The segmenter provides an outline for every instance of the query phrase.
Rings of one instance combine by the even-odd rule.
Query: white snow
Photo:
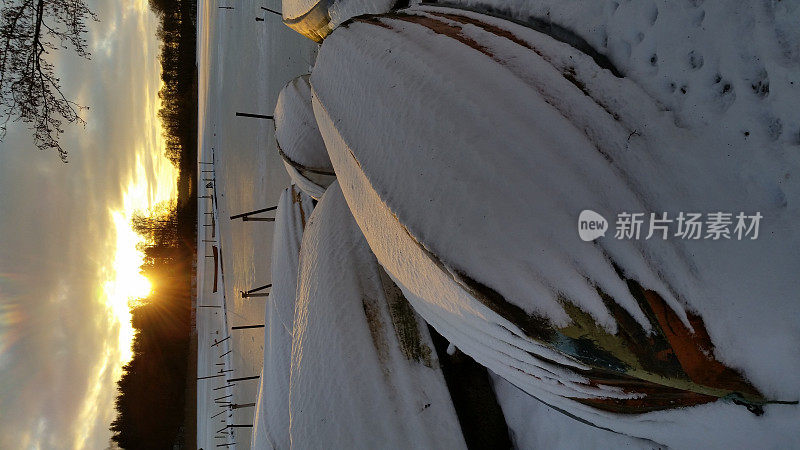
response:
[[[296,448],[318,448],[324,442],[336,448],[465,448],[461,430],[426,327],[411,308],[402,308],[405,301],[381,270],[348,209],[338,184],[333,183],[317,206],[306,228],[302,243],[292,350],[290,392],[290,413],[291,447]]]
[[[274,112],[275,134],[284,164],[293,182],[308,195],[316,199],[320,198],[329,184],[335,179],[332,166],[314,117],[311,102],[311,91],[308,75],[303,75],[290,81],[280,92]]]
[[[311,9],[321,1],[329,1],[327,0],[282,0],[282,14],[285,19],[295,19],[300,17]]]
[[[329,14],[331,18],[331,24],[334,28],[351,18],[361,15],[368,14],[379,14],[388,12],[399,0],[336,0],[329,7]]]
[[[201,195],[216,193],[214,204],[208,199],[198,199],[198,304],[225,304],[228,321],[221,320],[223,313],[215,308],[198,308],[198,376],[204,376],[224,368],[228,377],[198,381],[197,448],[214,448],[221,444],[234,444],[227,448],[250,449],[251,428],[231,428],[225,439],[218,439],[215,432],[227,424],[253,424],[254,407],[244,407],[228,412],[227,405],[215,403],[215,398],[233,393],[227,400],[240,405],[257,402],[259,380],[238,381],[231,390],[211,390],[224,385],[225,378],[258,376],[263,368],[263,329],[231,330],[230,326],[264,324],[266,298],[241,298],[238,292],[270,283],[273,224],[266,222],[246,222],[228,219],[232,215],[276,205],[282,192],[291,183],[277,151],[272,122],[250,118],[236,117],[235,112],[270,114],[274,109],[279,91],[288,81],[308,71],[316,52],[317,45],[282,25],[276,17],[265,16],[265,23],[252,20],[264,3],[253,0],[239,0],[233,10],[219,9],[217,3],[203,0],[198,3],[198,161],[215,163],[202,165],[202,169],[214,169],[214,174],[199,173],[197,181]],[[220,285],[216,296],[211,295],[213,260],[204,256],[211,254],[211,245],[218,245],[225,264],[225,283]],[[211,228],[203,226],[212,210],[216,215],[215,237],[211,238]],[[229,334],[233,337],[219,346],[210,347],[217,330],[222,338]],[[203,178],[214,178],[213,189],[207,189]]]
[[[291,179],[293,184],[297,186],[303,193],[315,199],[320,199],[327,188],[316,183],[302,173],[289,163],[284,160],[283,163],[285,168]]]
[[[226,310],[198,309],[198,376],[214,373],[220,361],[238,377],[263,368],[252,437],[240,430],[223,441],[213,439],[215,430],[231,423],[249,423],[252,408],[226,413],[211,399],[231,393],[236,404],[253,401],[255,380],[214,392],[223,379],[198,382],[198,445],[238,442],[229,448],[342,447],[464,447],[462,436],[422,317],[457,347],[491,369],[495,389],[516,447],[645,448],[800,448],[800,408],[796,405],[766,405],[763,417],[727,402],[635,415],[606,413],[566,398],[624,398],[633,396],[613,387],[588,385],[580,370],[589,368],[553,346],[531,339],[522,329],[481,302],[487,287],[527,313],[539,315],[555,328],[570,324],[566,301],[581,308],[610,333],[619,326],[595,291],[600,287],[646,329],[651,325],[610,263],[616,264],[625,276],[660,294],[686,324],[688,312],[703,317],[718,360],[743,373],[768,399],[800,399],[800,313],[798,173],[800,162],[800,1],[749,2],[566,0],[449,0],[457,4],[569,29],[610,60],[624,77],[617,77],[574,48],[521,25],[475,13],[423,6],[406,12],[430,28],[399,17],[356,21],[327,37],[312,76],[292,80],[277,99],[275,136],[281,147],[311,167],[335,167],[338,181],[325,191],[328,182],[283,162],[295,186],[284,192],[274,229],[225,221],[228,215],[270,203],[286,185],[268,125],[248,119],[233,119],[234,110],[270,111],[280,86],[307,68],[310,44],[288,40],[286,27],[263,27],[254,41],[251,11],[259,6],[250,0],[228,12],[202,1],[198,13],[201,160],[215,159],[215,231],[230,281],[210,295],[212,264],[199,253],[198,303],[225,303]],[[756,241],[616,240],[612,235],[616,213],[623,212],[760,212],[764,217]],[[393,307],[393,290],[384,268],[420,316],[412,321],[431,357],[430,367],[408,356]],[[333,27],[359,14],[388,12],[394,0],[338,0],[325,5]],[[609,219],[611,230],[592,244],[577,239],[576,220],[582,209],[593,209]],[[239,299],[235,292],[261,284],[271,271],[273,287],[267,302]],[[234,325],[258,323],[266,310],[264,341],[257,332],[240,332],[220,346],[210,347]],[[320,3],[315,0],[283,1],[284,19],[298,18]],[[321,200],[300,245],[303,218],[309,219],[311,201],[296,189]],[[252,62],[254,70],[225,70]]]
[[[757,417],[743,408],[720,402],[692,408],[629,416],[606,413],[563,399],[567,396],[626,396],[614,390],[588,387],[581,377],[541,358],[580,368],[580,364],[530,340],[519,328],[477,301],[461,273],[498,292],[505,300],[562,327],[569,321],[561,302],[574,303],[612,333],[617,326],[594,289],[600,287],[646,328],[647,321],[610,262],[617,264],[625,276],[660,294],[684,321],[688,310],[704,319],[719,360],[739,370],[769,399],[797,400],[800,395],[800,377],[786,377],[800,370],[800,357],[794,347],[800,336],[798,232],[798,177],[797,113],[781,105],[797,104],[799,87],[792,84],[797,65],[783,21],[773,22],[774,36],[741,46],[774,44],[765,50],[765,61],[777,65],[778,85],[766,98],[746,90],[742,81],[730,81],[743,105],[737,106],[723,86],[693,100],[697,106],[677,111],[652,92],[654,84],[615,76],[573,48],[527,28],[498,19],[468,14],[512,33],[516,41],[463,22],[434,16],[434,20],[457,27],[460,41],[398,17],[356,22],[329,35],[321,49],[311,79],[316,117],[347,202],[374,253],[420,314],[460,349],[530,394],[595,424],[664,444],[685,447],[707,441],[719,446],[798,444],[798,406],[767,406],[765,416]],[[592,244],[579,241],[575,224],[582,209],[595,209],[613,222],[618,212],[743,212],[763,214],[760,237],[753,241],[616,240],[611,233]],[[781,119],[783,134],[770,133],[759,116],[765,109]],[[734,40],[719,50],[737,62],[740,49]],[[704,57],[713,69],[716,58],[711,51]],[[772,106],[751,109],[760,100]],[[731,5],[730,15],[741,12]]]
[[[305,226],[313,210],[312,199],[300,192],[294,186],[286,189],[280,198],[276,214],[272,258],[272,285],[266,306],[263,370],[261,374],[257,405],[254,416],[251,444],[253,448],[289,448],[289,373],[300,246]]]
[[[790,146],[800,145],[800,117],[795,106],[800,85],[800,3],[795,1],[733,2],[712,2],[700,0],[647,0],[639,1],[593,0],[451,0],[450,3],[485,9],[493,7],[520,20],[538,18],[569,29],[587,41],[594,49],[606,55],[627,77],[631,78],[687,126],[692,128],[714,125],[732,134],[750,132],[750,140],[758,147],[766,140]],[[726,84],[730,84],[730,91],[722,92]]]
[[[640,449],[652,449],[658,446],[654,442],[630,437],[586,424],[548,406],[517,388],[501,377],[491,374],[494,389],[508,426],[513,445],[521,449],[589,449],[596,448],[617,449],[621,448]]]
[[[398,0],[290,0],[283,0],[282,5],[283,18],[290,20],[299,18],[309,11],[318,4],[324,2],[328,3],[327,8],[331,21],[331,28],[335,28],[345,21],[355,16],[365,14],[378,14],[388,12]]]
[[[333,169],[315,120],[311,103],[311,89],[308,75],[303,75],[292,80],[282,89],[278,96],[274,114],[276,130],[275,135],[281,149],[289,159],[306,168],[321,171],[333,172]]]

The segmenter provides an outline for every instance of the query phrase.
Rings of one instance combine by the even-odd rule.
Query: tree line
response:
[[[195,56],[196,36],[196,0],[150,0],[149,5],[161,21],[156,34],[161,41],[160,54],[162,87],[159,93],[161,107],[158,114],[162,122],[166,157],[179,169],[177,201],[161,204],[153,211],[136,213],[132,223],[134,230],[144,238],[145,262],[141,269],[153,286],[149,298],[140,300],[132,308],[132,322],[136,332],[133,345],[133,358],[124,368],[115,403],[118,417],[111,423],[112,446],[128,449],[166,449],[190,447],[195,440],[195,417],[190,412],[195,401],[193,382],[196,374],[190,371],[192,278],[192,266],[196,252],[196,192],[197,76]]]

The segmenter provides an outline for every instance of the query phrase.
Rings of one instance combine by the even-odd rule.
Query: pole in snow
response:
[[[265,115],[248,113],[236,112],[236,116],[243,117],[259,118],[260,119],[274,120],[274,117],[270,115]]]
[[[230,217],[231,220],[237,219],[264,212],[272,211],[277,209],[277,206],[272,206],[274,207],[270,207],[256,210],[239,214],[231,216]]]
[[[263,328],[266,326],[263,324],[259,324],[261,325],[254,325],[240,326],[236,326],[232,327],[232,330],[253,329],[258,328]]]
[[[267,284],[267,285],[245,291],[240,290],[240,294],[242,298],[255,297],[265,297],[269,296],[269,293],[261,293],[257,292],[271,287],[271,284]]]
[[[248,403],[246,404],[233,404],[229,405],[229,408],[232,410],[249,407],[253,407],[257,404],[255,403]]]
[[[273,218],[260,218],[256,217],[256,218],[247,216],[242,218],[242,221],[246,222],[249,221],[260,221],[269,222],[273,222],[276,220]]]
[[[231,338],[231,336],[227,336],[227,337],[219,341],[214,340],[216,341],[215,342],[211,347],[217,346],[219,344],[226,341],[227,340]]]
[[[240,291],[242,298],[261,297],[268,297],[270,293],[247,293]]]
[[[281,13],[276,11],[262,6],[261,9],[277,15],[281,17],[282,17],[282,15]]]
[[[226,381],[229,383],[237,381],[242,381],[258,379],[261,377],[259,376],[252,376],[248,377],[244,377],[227,379]]]
[[[197,380],[200,380],[214,378],[226,376],[223,374],[217,374],[215,375],[214,375],[198,377]]]

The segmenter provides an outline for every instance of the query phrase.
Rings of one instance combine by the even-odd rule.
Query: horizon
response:
[[[110,444],[110,422],[115,418],[114,401],[123,365],[131,359],[134,334],[129,301],[150,294],[150,282],[139,272],[145,256],[139,247],[143,239],[130,228],[134,212],[147,210],[177,197],[177,170],[164,155],[164,139],[158,114],[161,65],[159,61],[158,20],[145,0],[133,0],[116,4],[91,0],[87,4],[100,20],[88,23],[87,44],[93,58],[84,61],[67,50],[54,55],[54,64],[67,96],[90,108],[82,113],[87,122],[86,127],[67,126],[61,140],[69,153],[69,164],[63,164],[54,152],[37,150],[24,123],[11,123],[0,154],[0,210],[18,212],[0,217],[1,238],[0,287],[3,303],[0,318],[0,373],[6,381],[0,387],[0,404],[16,406],[0,410],[0,447],[53,448],[68,442],[75,448],[104,448]],[[48,215],[57,221],[40,220]]]

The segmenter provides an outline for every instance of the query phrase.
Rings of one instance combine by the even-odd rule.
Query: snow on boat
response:
[[[800,166],[797,155],[778,149],[749,148],[739,135],[715,128],[679,128],[671,115],[634,83],[600,67],[595,60],[570,46],[521,25],[475,13],[424,6],[382,16],[359,17],[327,38],[320,51],[311,80],[315,114],[347,203],[376,257],[419,313],[457,347],[525,391],[569,415],[595,425],[661,443],[680,442],[679,429],[704,430],[722,443],[764,442],[765,436],[798,437],[786,427],[799,416],[797,407],[770,403],[797,401],[800,382],[787,383],[781,373],[800,369],[799,355],[784,342],[800,339],[794,320],[800,313],[797,247],[800,243],[792,224],[800,220],[800,209],[786,206],[786,198],[800,198],[798,184],[785,182]],[[586,243],[577,236],[578,214],[590,208],[610,218],[621,212],[654,213],[759,211],[774,221],[769,233],[756,240],[694,240],[603,237]],[[719,148],[729,156],[758,157],[757,164],[729,164]],[[710,427],[714,423],[737,424],[734,428]],[[753,255],[768,268],[753,267]],[[769,410],[770,422],[758,417]]]
[[[355,16],[366,14],[376,14],[390,11],[397,4],[402,2],[397,0],[283,0],[282,5],[283,22],[289,27],[310,39],[319,43],[334,29],[343,22]]]
[[[274,115],[275,133],[279,153],[293,182],[304,192],[315,199],[319,199],[327,187],[336,177],[314,117],[311,102],[311,92],[308,74],[291,80],[279,93]]]
[[[304,229],[313,209],[313,200],[293,186],[286,189],[281,195],[276,213],[272,259],[272,287],[266,304],[265,327],[264,358],[257,403],[254,417],[251,444],[252,449],[281,448],[289,448],[289,374],[299,252]]]
[[[290,423],[292,448],[318,448],[321,443],[333,448],[465,448],[460,426],[426,324],[417,316],[400,291],[380,267],[349,211],[338,184],[334,183],[327,191],[312,215],[302,240],[292,351],[290,389]]]

